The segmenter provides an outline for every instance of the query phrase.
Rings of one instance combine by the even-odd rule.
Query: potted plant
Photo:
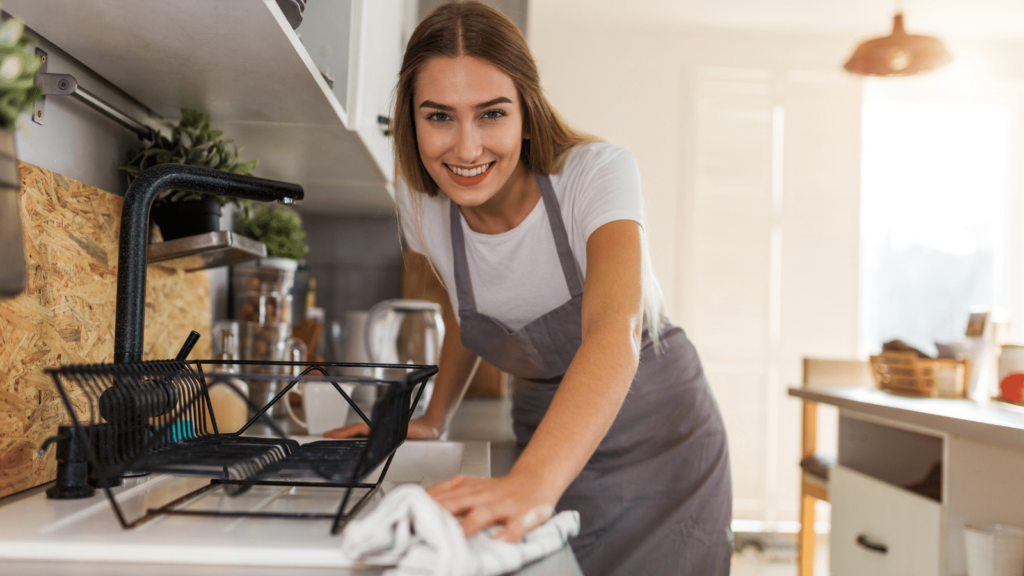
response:
[[[232,277],[235,317],[242,322],[291,322],[295,320],[293,308],[294,290],[298,268],[298,260],[302,259],[308,250],[299,214],[287,208],[264,204],[240,212],[235,223],[235,233],[254,239],[266,245],[268,257],[233,267]],[[304,302],[304,294],[297,297],[300,305]]]
[[[27,280],[20,222],[20,209],[18,199],[20,179],[15,148],[15,131],[22,113],[31,109],[35,101],[42,97],[42,88],[36,85],[34,81],[41,62],[27,46],[35,40],[24,34],[24,22],[19,18],[12,17],[0,24],[0,243],[7,248],[2,251],[11,257],[0,260],[0,297],[14,297],[24,290]]]
[[[261,205],[254,209],[243,211],[236,220],[235,233],[260,241],[267,246],[268,257],[285,258],[296,260],[301,260],[309,249],[304,242],[305,236],[300,215],[294,211],[286,208],[269,205]]]
[[[129,151],[125,165],[118,168],[127,174],[129,185],[145,169],[159,164],[172,163],[208,167],[249,176],[258,165],[258,159],[242,163],[238,157],[241,150],[231,139],[223,139],[224,131],[212,130],[204,112],[183,108],[178,126],[173,127],[169,138],[151,127],[149,135]],[[163,239],[168,240],[219,230],[221,207],[228,203],[243,207],[244,201],[234,198],[182,190],[169,190],[158,195],[151,208],[152,219],[160,228]]]

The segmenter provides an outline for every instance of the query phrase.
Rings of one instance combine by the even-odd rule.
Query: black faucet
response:
[[[162,164],[145,170],[133,181],[125,195],[121,219],[116,302],[114,364],[126,364],[141,361],[143,353],[145,301],[150,207],[157,194],[166,190],[176,189],[215,194],[258,201],[276,201],[289,204],[304,197],[304,191],[299,185],[229,173],[209,168],[175,164]],[[146,420],[171,410],[178,402],[178,389],[169,382],[159,379],[120,382],[115,378],[114,385],[104,391],[98,400],[100,414],[107,423],[83,427],[61,426],[59,434],[44,443],[42,451],[53,442],[57,443],[57,482],[46,492],[49,498],[63,499],[89,497],[94,493],[96,480],[88,452],[110,454],[123,445],[136,446],[148,437]],[[178,355],[177,360],[184,360],[200,335],[192,331]],[[104,487],[119,485],[120,479],[103,478],[99,482]]]
[[[302,187],[295,184],[235,174],[209,168],[176,164],[161,164],[145,170],[132,182],[124,197],[120,230],[114,342],[114,363],[120,364],[141,361],[143,349],[145,302],[150,206],[158,193],[172,188],[265,202],[275,201],[290,205],[304,196]]]

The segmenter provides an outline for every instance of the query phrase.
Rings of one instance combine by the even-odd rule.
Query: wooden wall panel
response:
[[[95,363],[112,361],[118,238],[122,198],[26,163],[20,163],[22,186],[19,196],[28,274],[28,290],[16,299],[0,300],[0,497],[52,480],[56,469],[52,447],[42,459],[35,455],[44,439],[56,433],[57,425],[69,421],[52,381],[42,372],[45,368],[74,363]],[[149,266],[147,282],[144,359],[172,359],[191,328],[207,336],[210,328],[210,292],[207,272],[190,273]],[[192,353],[193,358],[210,358],[210,339],[202,338]]]

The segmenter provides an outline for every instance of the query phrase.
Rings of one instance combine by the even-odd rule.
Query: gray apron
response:
[[[657,355],[648,334],[644,333],[639,367],[624,402],[609,431],[585,467],[563,495],[556,509],[580,511],[581,533],[569,542],[586,576],[624,575],[728,575],[732,550],[731,517],[731,481],[725,428],[696,351],[681,329],[666,323],[661,335],[662,351]],[[525,447],[547,410],[561,380],[580,345],[583,286],[555,194],[548,176],[536,175],[571,298],[517,330],[476,311],[466,257],[461,212],[455,202],[450,202],[451,232],[462,344],[490,363],[514,376],[512,415],[518,446]]]

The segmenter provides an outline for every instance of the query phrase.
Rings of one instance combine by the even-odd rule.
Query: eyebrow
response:
[[[498,97],[486,102],[475,105],[473,108],[477,110],[503,103],[513,103],[508,97]],[[425,100],[418,106],[421,108],[431,108],[446,111],[454,111],[454,107],[447,105],[434,102],[429,100]]]

